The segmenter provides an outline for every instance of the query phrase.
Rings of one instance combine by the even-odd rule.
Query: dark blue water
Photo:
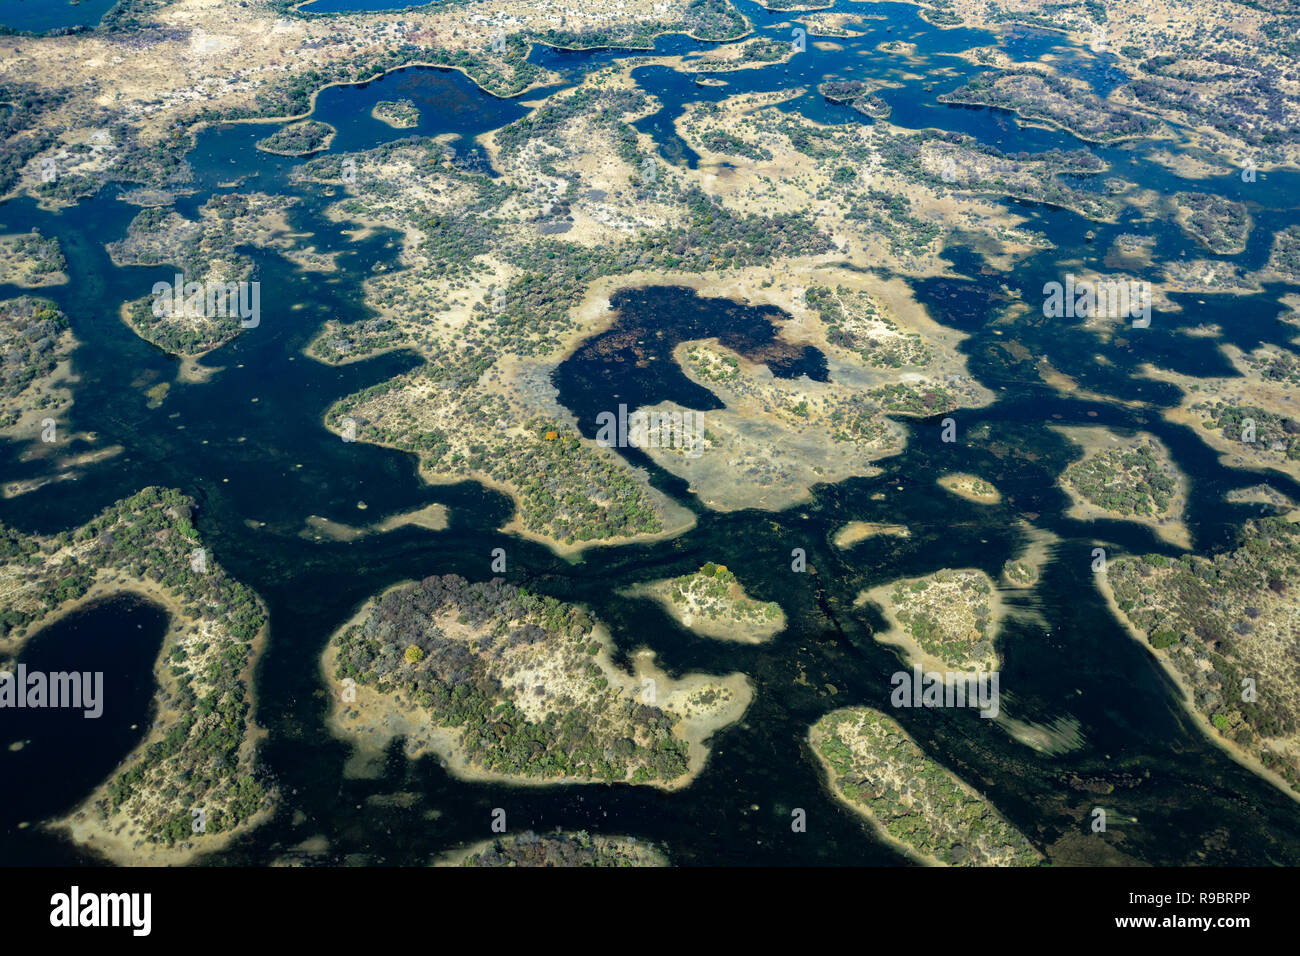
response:
[[[330,152],[350,152],[374,147],[377,143],[414,136],[424,137],[454,132],[465,150],[476,148],[471,138],[487,130],[499,128],[525,115],[529,111],[515,100],[484,98],[482,91],[460,72],[416,67],[393,72],[374,82],[357,86],[330,87],[318,95],[313,117],[328,123],[339,130]],[[421,112],[419,125],[409,129],[396,129],[371,116],[370,112],[376,102],[409,98]]]
[[[113,7],[117,0],[81,0],[74,2],[67,0],[0,0],[0,27],[27,32],[41,33],[53,30],[81,26],[91,27],[97,24],[104,14]]]
[[[804,375],[816,381],[827,381],[826,358],[812,346],[793,347],[779,338],[772,320],[788,317],[774,306],[746,307],[725,299],[705,298],[686,288],[628,289],[611,296],[611,305],[622,318],[606,331],[588,340],[554,375],[562,403],[577,414],[585,435],[595,436],[595,415],[622,403],[633,409],[669,400],[688,408],[704,410],[724,407],[709,390],[694,384],[673,360],[673,350],[683,341],[716,337],[720,344],[768,367],[776,377],[793,379]]]
[[[102,714],[88,719],[80,709],[0,709],[0,831],[0,865],[19,861],[46,842],[35,830],[21,827],[70,810],[96,785],[106,778],[144,737],[152,720],[153,666],[168,626],[168,616],[160,607],[132,596],[101,601],[71,614],[32,636],[18,659],[31,672],[102,672]]]

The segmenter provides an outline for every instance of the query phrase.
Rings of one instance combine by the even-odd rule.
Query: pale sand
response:
[[[941,673],[959,670],[952,664],[944,661],[924,651],[914,639],[908,635],[894,614],[890,596],[897,581],[891,581],[860,593],[854,601],[854,606],[861,606],[868,602],[874,604],[881,612],[889,626],[886,631],[873,634],[873,640],[903,650],[908,667],[919,667],[926,672],[936,671]],[[990,592],[988,599],[990,614],[988,628],[990,642],[996,646],[1001,624],[1007,613],[1005,602],[998,588],[989,579]],[[992,670],[998,670],[1001,665],[1001,654],[995,650],[996,663]],[[956,570],[978,570],[974,569],[951,569]]]
[[[97,450],[74,455],[68,455],[53,461],[51,465],[55,472],[29,479],[6,483],[0,491],[0,498],[8,499],[29,493],[54,482],[76,480],[84,474],[80,469],[115,457],[125,451],[122,445],[112,445]],[[88,438],[87,434],[70,437]],[[19,460],[27,460],[34,456],[25,456]]]
[[[1207,717],[1193,706],[1194,691],[1186,677],[1169,660],[1165,650],[1155,648],[1150,644],[1145,633],[1136,627],[1120,609],[1113,591],[1105,574],[1097,574],[1098,587],[1113,617],[1122,625],[1126,632],[1148,652],[1183,694],[1182,707],[1209,740],[1217,745],[1235,761],[1268,781],[1292,799],[1300,804],[1300,794],[1280,775],[1264,766],[1256,757],[1239,745],[1221,735],[1213,726]]]
[[[1061,717],[1049,723],[1039,723],[1017,720],[1006,715],[1007,700],[1003,694],[1002,707],[997,717],[991,720],[1018,742],[1040,753],[1055,755],[1080,749],[1084,742],[1079,721],[1072,717]]]
[[[1116,405],[1132,409],[1144,407],[1147,403],[1137,400],[1127,400],[1112,396],[1105,395],[1083,388],[1076,379],[1054,368],[1046,358],[1041,358],[1037,364],[1037,370],[1044,383],[1063,395],[1069,396],[1079,400]]]
[[[943,476],[936,482],[943,488],[951,493],[970,501],[981,504],[994,505],[1001,502],[1001,494],[994,488],[990,482],[983,482],[993,490],[989,493],[981,493],[976,491],[974,486],[977,476],[964,473],[956,473]]]
[[[911,534],[910,529],[903,525],[877,522],[851,521],[834,534],[832,542],[837,549],[846,550],[861,541],[875,536],[889,536],[907,539]]]
[[[443,531],[449,526],[448,509],[440,503],[433,503],[418,509],[393,515],[379,522],[361,526],[339,522],[315,515],[308,516],[303,529],[299,532],[300,536],[311,539],[325,538],[337,541],[352,541],[374,533],[384,533],[408,526],[420,527],[432,531]]]
[[[667,614],[683,627],[702,636],[735,643],[756,644],[767,642],[786,627],[787,619],[784,611],[780,611],[778,618],[770,622],[748,623],[713,619],[703,616],[694,615],[681,608],[673,601],[668,592],[667,581],[657,581],[626,589],[620,592],[624,596],[649,598],[658,603]]]
[[[199,355],[187,356],[178,356],[179,362],[177,373],[177,381],[186,384],[200,384],[205,382],[215,374],[224,369],[199,365],[199,359],[210,353],[213,349]]]

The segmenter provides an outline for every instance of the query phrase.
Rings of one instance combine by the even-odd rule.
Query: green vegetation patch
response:
[[[179,600],[184,620],[196,621],[183,640],[170,641],[164,649],[168,668],[166,730],[110,781],[93,808],[107,820],[119,817],[139,827],[148,842],[171,846],[180,841],[198,841],[238,826],[270,803],[273,794],[255,766],[249,741],[250,703],[245,671],[252,643],[267,622],[266,612],[256,595],[206,556],[197,564],[194,555],[201,542],[192,520],[196,502],[175,490],[148,488],[110,507],[81,528],[46,539],[31,538],[0,525],[0,594],[0,637],[24,638],[50,611],[86,595],[100,571],[118,572],[128,579],[155,583]],[[193,833],[191,808],[205,810],[206,828],[202,834]]]
[[[949,865],[982,866],[1031,866],[1041,862],[1041,855],[995,808],[917,746],[896,721],[873,710],[860,707],[832,712],[813,726],[811,738],[816,751],[832,770],[831,786],[847,803],[867,816],[888,835],[922,857]]]
[[[609,683],[589,649],[600,647],[590,618],[578,607],[500,582],[472,583],[451,575],[431,578],[391,591],[376,601],[367,618],[337,635],[337,679],[350,678],[383,694],[398,693],[427,711],[437,726],[460,729],[460,744],[469,762],[486,770],[518,776],[636,782],[671,781],[688,772],[687,743],[671,732],[676,719],[658,707],[645,704]],[[424,652],[414,661],[406,651],[413,646]]]
[[[1127,516],[1158,517],[1166,513],[1173,501],[1178,482],[1162,463],[1157,446],[1149,440],[1130,448],[1106,449],[1068,467],[1063,476],[1086,500],[1107,511]]]
[[[336,133],[335,129],[328,124],[314,120],[305,120],[286,126],[255,144],[258,149],[281,155],[294,156],[306,156],[327,148]]]
[[[395,101],[380,101],[376,103],[372,111],[375,117],[395,128],[404,129],[416,127],[419,123],[420,113],[414,102],[409,99],[403,99]]]
[[[1246,748],[1300,791],[1300,749],[1296,745],[1300,730],[1300,649],[1292,622],[1296,594],[1300,592],[1300,527],[1279,517],[1246,522],[1239,535],[1237,548],[1208,558],[1184,554],[1178,561],[1159,555],[1123,556],[1109,563],[1107,576],[1119,608],[1186,680],[1192,692],[1191,704],[1227,738]]]
[[[667,856],[652,843],[638,842],[635,838],[594,835],[584,831],[543,834],[526,831],[520,834],[502,835],[487,845],[464,854],[454,853],[450,855],[459,865],[475,867],[617,867],[668,866]]]

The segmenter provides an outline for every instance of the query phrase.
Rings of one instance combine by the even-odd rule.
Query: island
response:
[[[1060,543],[1060,538],[1052,532],[1037,528],[1025,521],[1020,521],[1018,525],[1025,533],[1027,540],[1022,550],[1003,564],[1001,580],[1004,586],[1011,589],[1029,589],[1037,584],[1043,567],[1053,558],[1056,550]]]
[[[256,148],[274,154],[293,157],[305,157],[324,150],[328,148],[337,131],[331,125],[315,120],[306,120],[284,126],[271,135],[257,142]]]
[[[724,566],[707,561],[695,572],[629,589],[625,592],[630,596],[645,596],[654,598],[681,625],[705,636],[722,640],[753,644],[769,640],[786,626],[786,617],[779,604],[773,601],[761,602],[748,597],[734,574]]]
[[[1003,566],[1003,577],[1010,586],[1017,587],[1031,587],[1037,582],[1037,569],[1023,560],[1015,559],[1009,559]]]
[[[1261,483],[1244,488],[1233,489],[1225,494],[1225,500],[1232,503],[1244,503],[1265,504],[1280,509],[1284,512],[1289,512],[1296,509],[1297,505],[1292,499],[1278,491],[1270,485]]]
[[[409,99],[403,99],[395,101],[378,101],[370,113],[376,119],[398,129],[408,129],[418,127],[420,119],[420,113],[414,102]]]
[[[944,569],[928,575],[884,584],[859,594],[856,604],[861,605],[869,601],[881,606],[890,628],[873,636],[878,641],[904,649],[910,665],[937,672],[993,672],[1000,668],[1000,658],[994,647],[994,638],[1004,611],[998,592],[986,573],[977,569]]]
[[[529,830],[518,834],[507,834],[469,846],[450,851],[434,863],[439,866],[491,867],[662,867],[670,865],[666,854],[653,843],[641,842],[631,837],[601,835],[580,831],[539,834]]]
[[[1240,530],[1237,547],[1210,557],[1191,555],[1176,561],[1160,555],[1124,555],[1111,560],[1098,585],[1134,637],[1148,647],[1184,694],[1187,707],[1213,741],[1300,800],[1300,639],[1294,626],[1295,595],[1300,588],[1300,527],[1285,518],[1271,517],[1248,522]]]
[[[881,522],[851,521],[837,531],[832,539],[832,543],[837,549],[845,550],[864,540],[878,536],[885,536],[899,538],[907,538],[911,536],[910,529],[904,525]]]
[[[701,770],[708,755],[706,742],[715,731],[740,719],[754,694],[745,675],[688,674],[676,679],[654,668],[650,653],[636,654],[633,674],[615,665],[610,634],[581,608],[495,580],[475,584],[449,574],[394,587],[370,602],[331,639],[322,659],[322,670],[333,702],[329,722],[333,731],[356,746],[351,773],[369,774],[390,739],[404,735],[409,758],[435,752],[457,777],[522,784],[624,782],[672,790],[687,786]]]
[[[134,592],[167,609],[171,622],[153,672],[157,683],[152,727],[115,773],[53,827],[83,846],[121,865],[170,865],[190,862],[199,854],[215,850],[269,818],[277,799],[275,785],[259,768],[256,749],[263,733],[253,721],[252,670],[258,653],[265,645],[268,615],[258,596],[229,576],[205,550],[193,523],[196,502],[174,490],[148,488],[115,504],[81,528],[50,537],[32,536],[0,526],[0,656],[14,657],[36,632],[71,612],[112,595]],[[197,833],[192,829],[194,807],[205,810],[205,830]]]
[[[876,833],[887,843],[921,864],[939,866],[1032,866],[1043,862],[1042,854],[979,793],[924,752],[893,718],[865,706],[833,711],[814,724],[809,733],[809,745],[827,774],[829,789],[841,802],[870,822]]]
[[[829,101],[835,103],[846,103],[858,112],[872,119],[883,120],[888,118],[892,111],[890,106],[874,93],[871,85],[859,80],[837,80],[820,83],[817,90]]]
[[[967,473],[950,473],[939,478],[937,483],[946,490],[969,501],[986,505],[995,505],[1001,502],[1001,495],[997,488],[989,482],[975,475]]]
[[[1191,548],[1190,533],[1182,520],[1187,498],[1186,478],[1176,466],[1164,444],[1152,435],[1140,432],[1123,435],[1101,426],[1049,426],[1083,448],[1083,457],[1065,469],[1057,482],[1073,502],[1067,515],[1078,520],[1117,518],[1139,522],[1151,528],[1164,540],[1183,548]]]

